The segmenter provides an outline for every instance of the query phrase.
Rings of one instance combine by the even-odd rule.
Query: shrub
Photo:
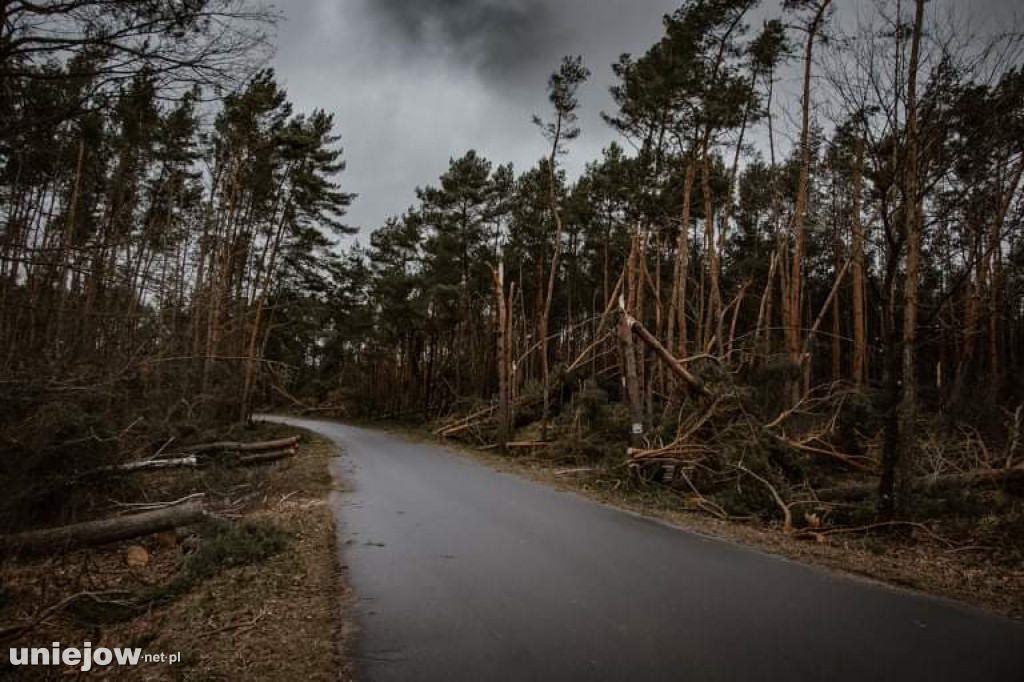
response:
[[[224,522],[212,522],[204,534],[198,551],[190,557],[185,569],[185,574],[194,581],[209,578],[225,569],[258,563],[266,560],[281,552],[287,546],[290,535],[269,522],[243,521],[238,523]]]

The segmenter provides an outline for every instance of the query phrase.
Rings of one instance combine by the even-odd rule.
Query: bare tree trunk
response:
[[[508,336],[507,322],[508,318],[507,307],[504,291],[504,269],[503,262],[499,262],[498,268],[493,273],[496,301],[497,347],[497,358],[499,382],[498,411],[499,426],[498,433],[498,443],[502,452],[506,452],[506,444],[510,436],[510,413],[509,380],[506,363],[507,355],[507,347],[510,343]]]
[[[910,478],[916,456],[917,383],[917,355],[918,293],[922,234],[922,200],[920,188],[920,162],[916,88],[925,0],[916,0],[915,18],[911,48],[907,94],[907,150],[904,192],[904,227],[907,255],[903,297],[902,390],[899,411],[900,455],[902,466],[897,466],[897,510],[905,508]]]
[[[541,368],[543,388],[543,408],[541,422],[541,439],[546,441],[550,406],[549,369],[548,346],[548,327],[560,256],[560,239],[562,231],[561,217],[558,209],[555,188],[557,179],[555,167],[555,162],[558,145],[558,138],[556,134],[549,160],[549,206],[555,226],[555,231],[552,243],[553,251],[547,285],[540,322],[540,337]]]
[[[1003,361],[1001,342],[1002,327],[1000,323],[1002,313],[1004,286],[1002,274],[1002,256],[1003,228],[1007,211],[1021,179],[1024,168],[1024,158],[1022,158],[1006,189],[1001,193],[999,211],[990,228],[987,248],[989,279],[988,322],[990,378],[988,396],[989,403],[994,405],[997,401],[1004,384]]]
[[[801,107],[800,168],[792,228],[794,247],[788,290],[786,332],[790,361],[796,365],[801,364],[802,342],[802,317],[803,263],[806,247],[805,221],[808,208],[808,193],[810,165],[810,121],[811,81],[813,58],[813,47],[830,0],[823,0],[817,7],[815,14],[808,28],[803,63],[803,90]],[[795,403],[799,398],[799,383],[794,382],[791,400]]]
[[[687,323],[685,314],[689,258],[689,229],[691,210],[692,192],[696,174],[696,170],[692,152],[687,155],[680,220],[680,229],[677,241],[668,326],[668,339],[669,347],[673,347],[673,330],[675,330],[678,340],[675,347],[680,356],[686,356],[688,345]]]
[[[713,340],[720,357],[724,353],[724,330],[720,278],[720,254],[715,232],[714,211],[711,193],[711,176],[709,141],[705,140],[703,148],[701,182],[705,219],[706,265],[708,288],[708,302],[704,330],[703,345],[705,349],[709,349]]]
[[[855,160],[852,193],[852,296],[854,339],[852,376],[854,384],[859,387],[864,384],[866,373],[867,352],[865,306],[864,228],[861,217],[862,193],[864,158],[864,142],[862,137],[858,136],[855,142]]]
[[[760,302],[758,316],[754,334],[754,345],[756,353],[764,352],[769,355],[771,351],[771,335],[773,286],[775,279],[778,262],[778,250],[772,253],[766,282]],[[761,345],[762,332],[764,335],[765,342],[763,349]]]
[[[637,273],[636,263],[639,237],[634,235],[626,269],[626,284],[628,293],[618,329],[618,334],[625,366],[625,386],[630,409],[631,421],[630,443],[632,447],[642,447],[644,440],[643,413],[642,399],[637,371],[636,351],[629,322],[630,314],[636,304]]]

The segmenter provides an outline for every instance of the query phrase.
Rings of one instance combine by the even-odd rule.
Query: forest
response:
[[[340,256],[328,307],[300,291],[281,292],[277,331],[270,333],[266,359],[286,366],[286,402],[354,417],[435,422],[437,435],[504,451],[616,467],[623,481],[661,480],[685,492],[687,504],[721,517],[773,518],[787,528],[829,522],[894,523],[936,515],[996,514],[1000,534],[1021,538],[1019,498],[1001,496],[1022,480],[1022,280],[1021,186],[1024,100],[1019,33],[968,38],[927,2],[884,4],[871,24],[840,26],[830,1],[785,2],[782,16],[754,27],[747,19],[756,1],[687,2],[663,20],[664,35],[641,55],[624,55],[613,65],[615,110],[601,116],[621,136],[577,178],[563,172],[579,129],[579,88],[591,74],[581,57],[567,56],[547,83],[550,108],[533,119],[551,152],[522,173],[469,152],[455,156],[436,183],[417,189],[416,203]],[[785,68],[799,75],[797,101],[779,103],[776,84]],[[796,117],[779,117],[786,104]]]
[[[883,2],[862,22],[843,21],[831,0],[784,0],[775,19],[752,19],[759,0],[686,0],[664,19],[658,41],[607,66],[568,54],[546,81],[548,107],[523,124],[522,135],[540,137],[548,152],[529,169],[455,149],[445,173],[415,190],[415,203],[380,225],[350,226],[345,211],[357,198],[347,187],[342,137],[374,133],[339,129],[328,110],[297,111],[267,60],[277,11],[247,0],[108,2],[100,0],[0,1],[0,407],[0,531],[12,532],[82,519],[98,504],[97,487],[124,485],[82,475],[162,452],[167,443],[242,432],[258,412],[290,411],[374,424],[398,424],[508,458],[575,468],[618,488],[671,490],[678,508],[724,520],[753,523],[824,542],[830,532],[881,531],[885,542],[907,542],[913,529],[989,549],[991,561],[1019,569],[1024,559],[1024,71],[1022,31],[972,36],[927,0]],[[577,175],[566,170],[581,131],[582,87],[597,69],[612,71],[614,107],[600,116],[619,137]]]

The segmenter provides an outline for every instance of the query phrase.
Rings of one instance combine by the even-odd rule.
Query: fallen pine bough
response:
[[[86,522],[53,528],[30,531],[0,537],[0,554],[8,555],[14,553],[37,554],[58,553],[82,547],[100,545],[169,530],[177,527],[195,524],[205,519],[207,515],[202,495],[188,498],[181,503],[150,511],[129,515]]]

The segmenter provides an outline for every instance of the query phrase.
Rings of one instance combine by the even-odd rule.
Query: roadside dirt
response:
[[[88,640],[94,647],[140,647],[143,654],[181,655],[177,662],[141,662],[135,667],[108,666],[89,675],[114,680],[215,682],[242,679],[309,682],[352,679],[352,665],[347,656],[352,628],[344,617],[351,595],[339,566],[334,520],[327,501],[332,485],[327,463],[335,449],[320,437],[305,432],[296,458],[265,467],[177,473],[150,473],[145,484],[152,499],[173,499],[182,491],[204,490],[218,498],[227,518],[212,528],[199,527],[177,536],[164,534],[42,560],[5,562],[0,568],[3,584],[0,603],[0,629],[33,621],[42,610],[78,593],[91,593],[77,598],[16,639],[3,641],[0,680],[58,680],[78,673],[72,666],[10,666],[9,647],[76,646]],[[272,427],[275,435],[298,430]]]

